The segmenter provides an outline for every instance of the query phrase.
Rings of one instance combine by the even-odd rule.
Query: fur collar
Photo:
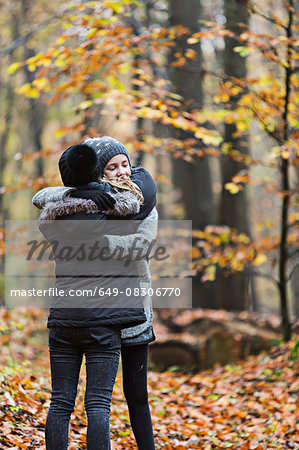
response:
[[[140,210],[140,206],[134,194],[129,191],[117,192],[119,193],[110,194],[116,201],[113,209],[109,209],[106,211],[99,211],[95,203],[91,200],[76,198],[66,198],[66,199],[54,202],[48,202],[44,207],[39,217],[39,221],[49,220],[53,220],[60,216],[69,215],[82,212],[83,213],[101,212],[118,216],[123,216],[131,214],[137,214]]]

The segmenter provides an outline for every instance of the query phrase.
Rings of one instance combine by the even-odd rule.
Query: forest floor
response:
[[[298,344],[293,341],[271,350],[224,367],[217,365],[212,369],[194,375],[173,371],[159,372],[149,371],[148,380],[150,405],[157,449],[177,450],[188,449],[299,449],[299,442],[298,409]],[[0,449],[44,449],[44,427],[50,399],[50,378],[45,313],[38,310],[7,310],[1,308],[0,316]],[[137,449],[131,429],[121,384],[121,373],[118,373],[113,393],[111,413],[111,439],[112,449]],[[85,449],[86,423],[83,404],[85,373],[82,366],[75,410],[71,417],[70,440],[69,449]]]

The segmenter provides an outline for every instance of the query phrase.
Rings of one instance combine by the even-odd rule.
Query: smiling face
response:
[[[118,154],[109,160],[104,169],[104,175],[108,178],[117,178],[122,177],[126,178],[131,176],[131,171],[127,156],[123,154]]]

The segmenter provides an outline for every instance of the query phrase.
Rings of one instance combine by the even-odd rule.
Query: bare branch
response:
[[[276,20],[275,18],[271,16],[267,16],[266,14],[261,11],[257,10],[256,6],[252,3],[250,3],[248,8],[251,14],[255,14],[259,16],[273,24],[282,28],[285,30],[287,30],[287,26],[282,24],[281,22]]]
[[[54,15],[47,19],[37,26],[33,27],[30,31],[23,36],[19,37],[8,46],[7,47],[0,50],[0,57],[2,57],[11,54],[19,47],[23,45],[28,41],[31,36],[39,32],[53,21],[56,19],[59,19],[66,10],[65,10],[60,13],[58,13]]]
[[[251,274],[256,276],[261,277],[268,279],[273,282],[276,286],[277,287],[279,287],[279,283],[272,275],[264,273],[257,271],[255,271],[251,270],[250,272]]]
[[[296,258],[294,262],[290,267],[290,268],[287,279],[286,278],[286,282],[289,282],[291,279],[294,272],[297,266],[298,268],[299,264],[299,258],[297,258],[297,260]]]
[[[256,117],[259,122],[264,125],[264,131],[271,137],[281,146],[283,142],[277,133],[269,131],[267,128],[267,124],[266,124],[261,116],[256,109],[252,105],[250,108]]]
[[[294,250],[294,251],[289,253],[288,256],[288,258],[292,258],[294,256],[298,253],[299,253],[299,249],[298,249]]]

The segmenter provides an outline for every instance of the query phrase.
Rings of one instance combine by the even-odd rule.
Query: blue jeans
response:
[[[85,406],[88,422],[86,442],[88,450],[106,450],[110,448],[110,407],[111,397],[119,362],[121,339],[119,330],[109,327],[98,326],[93,328],[67,327],[54,327],[49,330],[49,341],[52,387],[52,397],[46,423],[45,435],[46,439],[46,450],[66,450],[68,446],[68,432],[70,416],[74,409],[78,381],[82,359],[84,353],[86,360],[86,379]]]

